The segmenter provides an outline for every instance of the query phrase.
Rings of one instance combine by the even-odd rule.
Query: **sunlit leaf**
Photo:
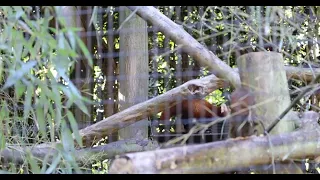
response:
[[[6,142],[5,137],[3,131],[4,133],[3,129],[0,133],[0,150],[2,150],[6,148]]]
[[[87,47],[84,43],[80,38],[81,37],[75,36],[78,44],[79,45],[81,50],[84,54],[85,57],[87,61],[89,66],[92,68],[93,66],[93,62],[92,57]]]
[[[37,163],[35,159],[32,155],[29,149],[27,152],[27,156],[26,158],[29,163],[30,164],[32,173],[37,174],[39,174],[41,172],[40,168]]]
[[[62,125],[61,139],[64,151],[66,152],[70,152],[74,151],[74,142],[71,131],[70,130],[67,126],[66,121],[64,120],[62,120],[61,127]]]
[[[51,116],[49,112],[48,114],[46,114],[48,122],[49,122],[49,129],[50,127],[49,131],[52,143],[53,142],[55,141],[55,126],[53,125],[55,125],[54,121]]]
[[[15,57],[17,62],[19,62],[22,58],[23,44],[19,42],[20,43],[16,43],[14,44],[15,48],[13,49],[13,53]],[[13,32],[13,34],[15,37],[13,38],[17,39],[21,39],[23,37],[21,32]]]
[[[81,137],[79,133],[78,126],[78,125],[72,113],[73,112],[68,111],[67,114],[68,119],[70,123],[72,131],[77,142],[80,146],[83,146],[82,143]]]
[[[97,24],[97,18],[98,10],[98,6],[94,6],[91,18],[90,19],[89,25],[91,26],[91,24]]]
[[[48,163],[50,157],[51,159],[50,155],[51,157],[51,153],[47,153],[44,158],[42,162],[41,168],[42,166],[41,170],[41,174],[44,174],[47,168],[47,165]],[[53,152],[50,150],[49,150],[49,151]]]
[[[3,61],[1,57],[0,59],[0,84],[2,82],[3,68]]]
[[[61,154],[57,154],[57,155],[53,160],[51,164],[47,170],[46,170],[45,174],[51,174],[55,169],[61,161],[61,156],[62,158]]]
[[[15,11],[15,16],[17,20],[23,15],[25,14],[23,8],[22,10],[21,6],[12,6]]]
[[[69,86],[70,90],[75,97],[75,101],[74,102],[85,114],[90,115],[87,108],[83,102],[82,99],[82,97],[79,91],[73,84],[74,83],[70,83]]]
[[[17,169],[15,164],[10,162],[9,164],[9,168],[11,172],[15,174],[18,173],[17,170]]]
[[[52,86],[52,99],[54,103],[55,107],[55,112],[53,113],[55,121],[57,127],[60,127],[61,117],[62,119],[61,113],[62,107],[61,98],[58,88],[56,86]],[[51,107],[50,105],[49,109],[50,111],[50,107]]]
[[[33,35],[34,34],[32,28],[29,27],[33,27],[30,21],[26,21],[26,23],[20,20],[18,20],[19,25],[21,26],[23,30],[27,32],[31,35]]]
[[[37,105],[38,107],[36,109],[36,113],[37,121],[39,126],[40,134],[41,132],[44,137],[46,134],[46,121],[44,117],[44,114],[43,107],[39,105]],[[42,91],[41,94],[43,94]]]
[[[18,99],[24,94],[26,90],[26,86],[25,85],[20,82],[22,81],[17,81],[17,83],[15,85],[15,91],[17,99]]]
[[[23,44],[24,48],[22,53],[22,57],[24,57],[28,55],[29,52],[31,54],[30,59],[34,59],[36,56],[36,51],[33,50],[33,46],[32,46],[35,41],[36,41],[36,36],[32,36],[28,39],[22,39],[21,43]]]
[[[58,57],[52,59],[52,63],[53,62],[55,66],[55,70],[56,70],[59,76],[66,76],[67,67],[69,66],[69,59],[68,59],[64,57],[59,55],[60,56],[56,56]]]
[[[27,86],[27,92],[25,97],[24,108],[24,119],[26,120],[28,118],[30,110],[32,106],[31,104],[32,102],[32,98],[34,91],[34,87],[32,86]]]
[[[59,55],[67,57],[72,57],[74,58],[78,56],[76,52],[70,49],[58,49],[57,52]],[[69,66],[69,60],[66,60],[65,68]]]
[[[19,80],[34,67],[37,63],[36,61],[32,60],[28,61],[27,63],[23,63],[22,67],[18,70],[14,72],[11,72],[9,76],[6,81],[5,85],[4,85],[3,89],[5,89],[13,85]]]
[[[61,32],[59,32],[57,37],[58,39],[58,48],[60,49],[64,49],[65,47],[65,41],[64,34]]]

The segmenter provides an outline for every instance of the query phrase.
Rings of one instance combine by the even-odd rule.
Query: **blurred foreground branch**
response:
[[[101,160],[101,161],[106,159],[111,158],[117,155],[132,152],[138,152],[142,151],[153,150],[159,147],[158,143],[156,142],[145,139],[138,140],[136,139],[129,139],[127,140],[122,140],[104,145],[99,146],[77,150],[74,151],[74,156],[77,162],[84,164],[92,162]],[[34,157],[40,160],[44,160],[47,156],[48,160],[48,163],[52,163],[54,157],[56,157],[59,152],[60,143],[50,144],[43,144],[30,147],[13,146],[7,145],[9,146],[0,152],[1,160],[1,164],[5,164],[11,162],[15,164],[23,164],[27,152],[31,152]]]
[[[136,173],[140,174],[149,173],[161,174],[186,173],[220,173],[239,170],[238,169],[268,164],[272,163],[272,154],[275,161],[284,161],[294,159],[314,158],[320,155],[319,139],[320,137],[319,125],[316,123],[320,116],[314,112],[307,112],[303,117],[300,129],[294,132],[279,135],[256,137],[258,136],[252,136],[245,139],[231,139],[224,141],[203,144],[178,147],[151,151],[127,154],[116,159],[113,163],[110,169],[110,173]]]

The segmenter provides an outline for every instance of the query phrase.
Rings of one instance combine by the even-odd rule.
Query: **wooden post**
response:
[[[286,75],[283,62],[282,56],[280,53],[270,52],[253,52],[240,56],[237,60],[239,70],[240,78],[242,82],[242,86],[248,87],[252,90],[255,95],[255,104],[262,104],[252,108],[252,112],[257,118],[263,122],[264,127],[268,127],[290,104],[290,98]],[[295,127],[295,123],[289,117],[291,112],[289,112],[271,132],[271,134],[277,134],[282,133],[289,132],[293,131]],[[259,128],[257,133],[261,134],[263,133],[263,129]]]
[[[254,130],[259,134],[263,134],[265,128],[267,128],[290,104],[290,98],[288,85],[282,57],[281,53],[269,52],[253,52],[240,56],[237,60],[237,62],[239,69],[240,78],[242,82],[242,86],[247,87],[251,90],[255,97],[255,104],[251,112],[254,117],[261,122],[255,125]],[[273,128],[270,134],[278,134],[290,132],[295,129],[295,117],[293,112],[291,111]],[[292,166],[292,163],[287,163],[283,162],[279,163],[275,163],[276,168],[274,173],[302,173],[302,170],[297,166]],[[266,173],[270,172],[270,168],[269,170],[255,170],[259,173]],[[262,122],[264,128],[260,126]]]
[[[147,23],[143,19],[136,15],[134,15],[128,20],[124,22],[125,18],[129,17],[132,12],[125,7],[121,7],[120,20],[121,18],[123,25],[120,31],[120,50],[121,50],[119,59],[120,73],[120,81],[119,98],[120,112],[134,105],[147,100],[148,98],[148,84],[149,80],[148,71],[148,44]],[[119,130],[119,139],[126,139],[139,136],[139,134],[144,138],[148,138],[148,123],[147,119],[135,123],[129,126]]]
[[[89,95],[93,93],[93,87],[89,80],[93,78],[93,73],[91,69],[88,64],[88,60],[81,58],[76,62],[75,66],[75,70],[71,73],[71,77],[73,82],[84,97],[91,99],[91,95]],[[67,27],[74,27],[81,28],[81,31],[77,34],[80,36],[85,34],[88,30],[89,24],[83,24],[79,16],[80,11],[81,10],[74,6],[61,6],[61,16],[65,17]],[[92,123],[91,117],[82,112],[77,106],[73,106],[73,113],[78,123],[79,130],[91,125]],[[92,53],[92,44],[86,36],[82,36],[81,39],[88,49],[91,55]],[[86,105],[89,113],[92,114],[92,105]],[[77,47],[79,51],[79,49],[81,48]]]

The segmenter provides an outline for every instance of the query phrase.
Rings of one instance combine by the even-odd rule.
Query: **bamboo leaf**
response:
[[[45,174],[51,174],[56,168],[61,161],[61,157],[62,157],[60,153],[53,159],[51,166],[50,164],[50,167],[46,170]]]
[[[26,63],[23,63],[23,64],[20,69],[10,73],[10,74],[5,83],[5,84],[2,89],[5,89],[13,85],[19,80],[34,67],[37,63],[37,61],[31,60]]]
[[[36,109],[36,116],[39,127],[40,133],[42,133],[43,136],[47,135],[46,134],[46,121],[44,117],[44,115],[43,106],[38,105],[38,107]]]
[[[18,99],[24,94],[26,90],[26,86],[21,83],[21,81],[17,81],[16,85],[15,83],[15,88],[16,98]]]
[[[82,144],[82,140],[80,134],[79,135],[78,125],[73,115],[69,110],[67,113],[67,116],[70,123],[72,131],[77,142],[80,146],[84,146]]]
[[[24,120],[26,120],[28,118],[30,110],[31,110],[32,104],[31,106],[33,93],[34,91],[34,87],[32,86],[27,86],[27,91],[24,104]]]
[[[35,159],[32,155],[30,151],[31,150],[27,150],[27,155],[26,159],[27,159],[31,167],[32,173],[36,174],[40,174],[41,171],[40,168],[37,163]]]
[[[81,50],[86,58],[87,62],[88,60],[88,64],[92,69],[93,65],[93,61],[90,53],[83,41],[79,38],[81,37],[75,36],[78,44]]]

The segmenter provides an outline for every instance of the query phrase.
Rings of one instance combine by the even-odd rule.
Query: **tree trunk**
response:
[[[120,76],[120,88],[119,93],[120,111],[122,111],[133,105],[148,100],[148,48],[147,23],[142,19],[136,15],[130,17],[131,11],[125,7],[121,7],[122,11],[120,10],[122,26],[120,30]],[[136,137],[138,133],[139,134],[147,139],[148,135],[148,123],[147,119],[145,119],[119,130],[119,135],[120,139],[124,139]],[[129,17],[129,19],[125,19]]]

